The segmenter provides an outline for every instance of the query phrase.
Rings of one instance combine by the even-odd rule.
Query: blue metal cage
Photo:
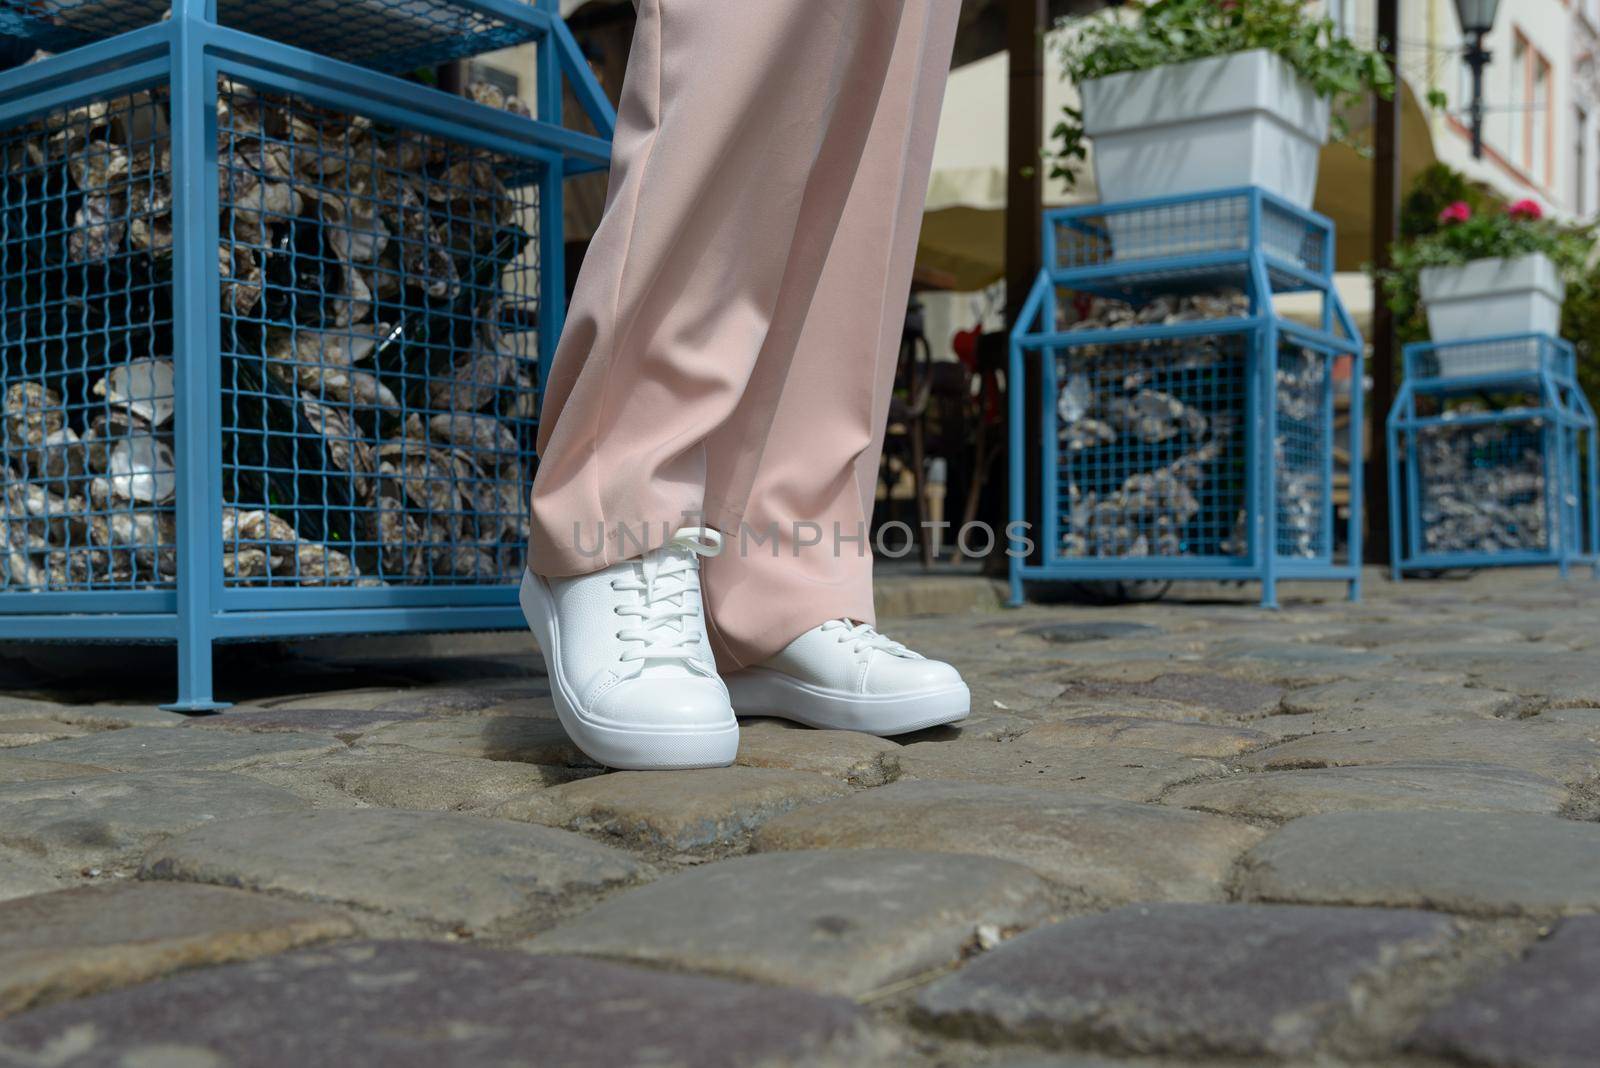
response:
[[[375,69],[401,71],[481,54],[539,39],[559,22],[551,9],[536,0],[213,0],[214,10],[205,18],[215,24]],[[162,22],[176,6],[171,0],[0,0],[0,36],[51,52],[67,51]]]
[[[1575,563],[1600,567],[1600,497],[1597,493],[1596,417],[1577,380],[1573,346],[1549,335],[1526,334],[1438,344],[1412,343],[1404,352],[1405,377],[1388,418],[1392,569],[1397,581],[1407,571],[1545,564],[1558,566],[1564,576]]]
[[[537,116],[494,108],[219,24],[206,0],[178,0],[172,18],[0,74],[0,638],[177,642],[180,709],[213,709],[212,642],[312,635],[521,627],[515,592],[524,563],[540,387],[561,328],[564,297],[562,180],[607,165],[613,114],[550,2],[537,6]],[[562,126],[562,96],[568,83],[600,137]],[[139,5],[32,3],[22,6],[117,10]],[[418,1],[430,9],[492,6]]]
[[[1333,286],[1334,237],[1331,222],[1255,187],[1186,196],[1052,211],[1045,218],[1045,266],[1012,333],[1010,366],[1011,512],[1013,522],[1029,522],[1029,486],[1038,486],[1037,519],[1011,545],[1011,603],[1022,604],[1028,583],[1197,579],[1261,581],[1263,605],[1276,605],[1276,582],[1286,578],[1341,580],[1359,595],[1362,343]],[[1315,328],[1280,317],[1274,309],[1274,294],[1317,293],[1320,319]],[[1041,431],[1031,450],[1026,443],[1030,413]]]

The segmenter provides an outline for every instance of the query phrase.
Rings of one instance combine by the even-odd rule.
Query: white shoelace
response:
[[[688,595],[699,593],[697,556],[714,556],[722,546],[722,534],[709,528],[686,528],[679,530],[665,546],[632,562],[632,575],[610,581],[611,590],[635,593],[637,603],[614,608],[617,615],[638,619],[637,625],[620,628],[616,633],[617,639],[635,646],[622,655],[621,661],[636,664],[629,676],[634,678],[651,665],[678,666],[704,671],[697,658],[698,630],[689,627],[687,622],[700,616],[700,605]]]
[[[822,633],[835,633],[837,643],[850,642],[852,653],[858,654],[867,650],[883,651],[898,656],[913,658],[918,656],[903,645],[878,632],[870,624],[856,623],[846,619],[826,621],[821,627]]]

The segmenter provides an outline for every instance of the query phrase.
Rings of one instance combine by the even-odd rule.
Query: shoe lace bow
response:
[[[619,659],[635,665],[628,674],[635,677],[648,667],[678,665],[705,673],[706,667],[698,659],[699,631],[688,624],[702,612],[698,603],[698,557],[714,556],[721,550],[722,534],[709,528],[683,528],[660,549],[633,561],[630,575],[611,580],[611,590],[636,594],[632,603],[615,606],[615,614],[637,621],[616,631],[617,638],[631,646]]]

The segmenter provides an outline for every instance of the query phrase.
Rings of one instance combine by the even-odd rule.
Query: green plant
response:
[[[1338,111],[1370,91],[1388,99],[1394,88],[1393,75],[1381,53],[1361,48],[1339,33],[1331,19],[1311,17],[1303,0],[1151,0],[1077,20],[1065,20],[1060,24],[1070,31],[1060,49],[1067,77],[1078,83],[1106,76],[1261,48],[1281,56],[1317,93],[1333,102],[1332,135],[1343,141],[1349,132]],[[1050,135],[1055,144],[1052,175],[1075,184],[1078,164],[1087,156],[1081,111],[1069,107]]]
[[[1401,343],[1428,339],[1429,334],[1417,287],[1422,267],[1457,264],[1472,258],[1544,252],[1557,264],[1567,287],[1563,305],[1561,334],[1575,345],[1580,384],[1593,402],[1600,399],[1600,265],[1593,263],[1594,228],[1566,226],[1544,218],[1514,217],[1511,206],[1442,163],[1422,171],[1402,201],[1401,241],[1392,248],[1393,268],[1382,274],[1386,302],[1395,315],[1396,332]],[[1468,208],[1467,226],[1459,221],[1461,203]]]
[[[1477,210],[1468,199],[1455,200],[1438,209],[1433,226],[1395,245],[1391,252],[1392,267],[1381,275],[1387,303],[1400,322],[1410,327],[1415,337],[1425,337],[1417,282],[1423,268],[1457,266],[1473,260],[1502,257],[1510,258],[1541,253],[1551,258],[1570,288],[1581,287],[1590,271],[1588,262],[1593,243],[1593,233],[1587,228],[1566,227],[1544,217],[1536,201],[1522,200],[1505,207],[1486,196],[1480,196]]]

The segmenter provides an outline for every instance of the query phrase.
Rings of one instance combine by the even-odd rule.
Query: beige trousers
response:
[[[760,661],[827,618],[874,619],[867,527],[935,137],[960,6],[959,0],[642,0],[619,110],[606,210],[582,268],[545,394],[533,497],[532,569],[548,577],[590,573],[659,545],[677,528],[702,522],[725,533],[724,551],[704,565],[703,582],[713,643],[724,670]]]

